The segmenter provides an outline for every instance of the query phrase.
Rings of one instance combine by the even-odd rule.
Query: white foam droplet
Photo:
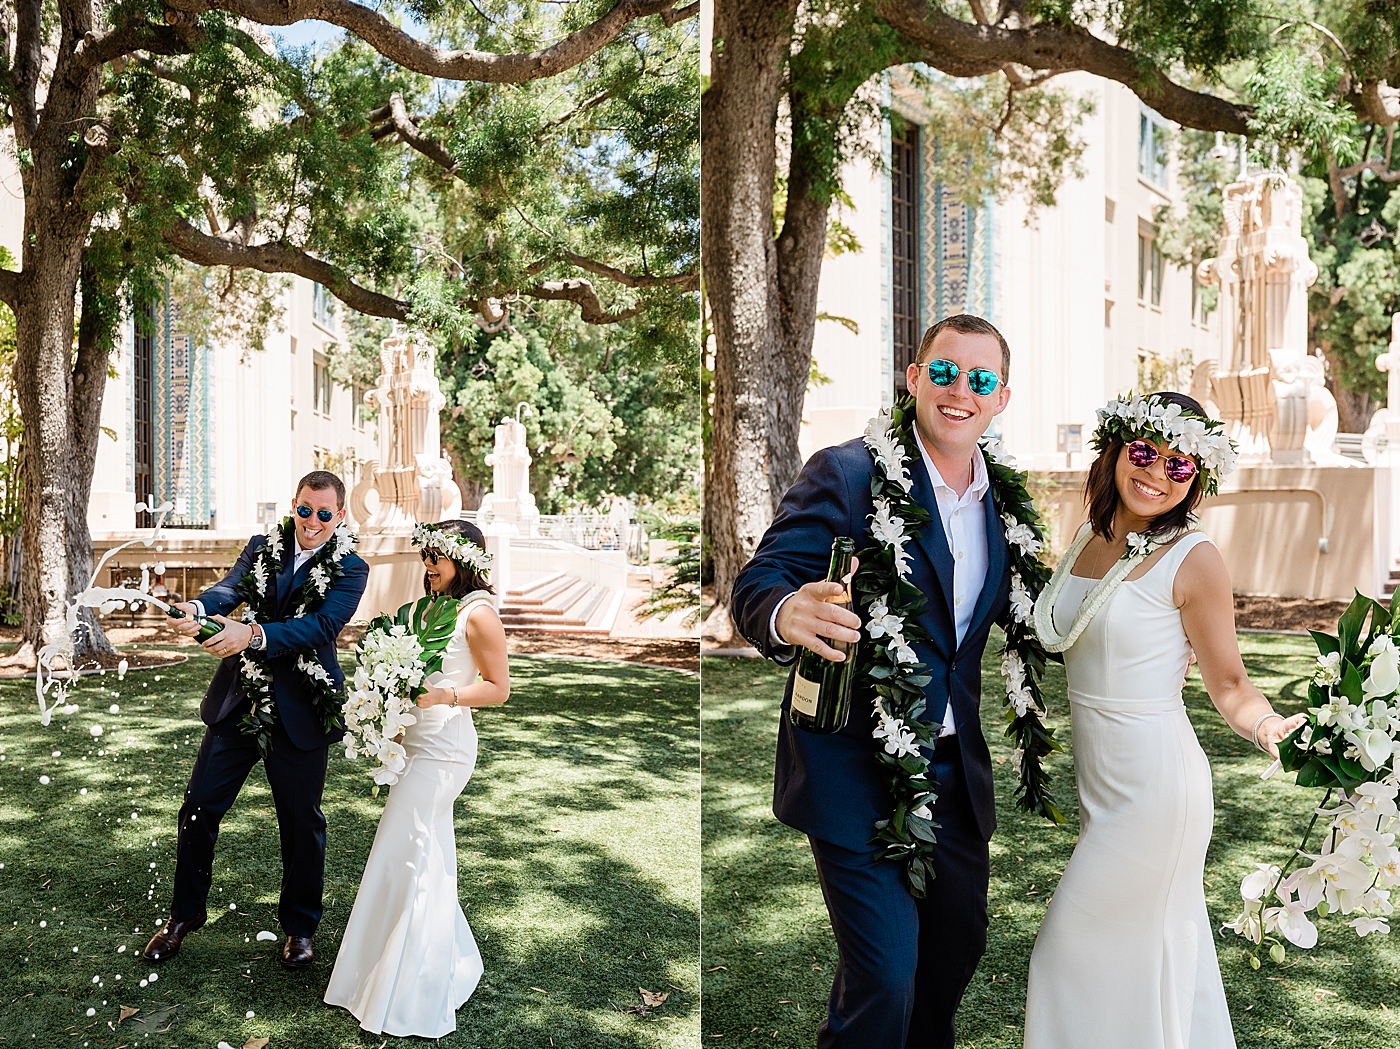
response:
[[[246,1012],[246,1018],[254,1018],[255,1014],[251,1009]]]
[[[40,928],[46,928],[47,924],[47,922],[42,920],[39,924]]]
[[[256,939],[259,941],[275,941],[277,938],[276,934],[266,930],[258,932]]]
[[[236,910],[236,904],[234,903],[230,903],[229,905],[229,909],[232,910]]]
[[[123,953],[127,950],[126,945],[121,945],[118,949],[117,953]]]
[[[126,672],[127,672],[129,665],[127,659],[122,659],[119,663],[117,669],[117,675],[119,680],[123,679]]]
[[[51,757],[56,758],[61,756],[61,750],[56,750],[51,753]]]
[[[81,788],[79,792],[80,795],[86,795],[88,791],[87,792],[87,788]]]
[[[47,785],[50,781],[49,777],[46,775],[39,777],[39,783],[42,785]]]
[[[152,973],[148,978],[152,983],[158,981],[158,974]]]
[[[119,705],[114,703],[109,706],[109,713],[114,715],[119,713]]]
[[[86,1011],[86,1015],[89,1017],[95,1016],[96,1012],[96,1008],[90,1007]]]
[[[146,979],[142,979],[139,984],[139,986],[144,987],[148,986],[148,982]]]
[[[101,736],[103,732],[102,726],[98,725],[92,725],[89,730],[92,736],[97,737]]]

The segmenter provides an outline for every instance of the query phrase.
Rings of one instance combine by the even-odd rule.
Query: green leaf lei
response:
[[[246,604],[242,621],[264,623],[275,621],[278,609],[276,577],[287,557],[294,557],[294,521],[287,515],[254,554],[252,565],[233,588]],[[241,655],[240,682],[252,705],[240,724],[242,733],[255,736],[260,754],[266,757],[276,716],[272,673],[265,651],[257,652],[245,649]],[[312,557],[307,576],[297,594],[294,619],[315,611],[345,571],[339,562],[353,550],[358,539],[343,523]],[[314,713],[326,733],[340,726],[342,694],[314,652],[297,654],[296,668],[306,677],[312,690],[311,701]]]
[[[908,395],[869,422],[864,439],[877,468],[870,482],[875,511],[871,516],[871,545],[858,553],[861,564],[852,584],[868,612],[867,632],[871,643],[863,646],[858,675],[876,693],[874,737],[884,745],[874,753],[883,768],[895,807],[890,817],[876,822],[873,840],[882,859],[903,862],[911,894],[922,899],[934,874],[932,859],[937,840],[931,807],[936,799],[936,784],[928,778],[929,761],[925,754],[940,727],[920,719],[926,708],[924,689],[932,679],[911,646],[930,637],[916,622],[926,605],[925,597],[908,579],[911,558],[905,547],[931,519],[929,512],[911,498],[913,484],[908,464],[922,462],[914,435],[915,401]],[[1051,575],[1036,557],[1043,546],[1043,530],[1026,488],[1026,476],[999,461],[994,441],[982,441],[994,505],[1002,512],[1012,564],[1012,604],[999,622],[1006,634],[1002,668],[1006,683],[1007,736],[1017,741],[1018,807],[1060,823],[1066,822],[1053,800],[1040,761],[1052,751],[1061,749],[1040,718],[1044,708],[1040,683],[1048,658],[1031,627],[1034,600]]]

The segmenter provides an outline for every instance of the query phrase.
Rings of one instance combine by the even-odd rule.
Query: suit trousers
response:
[[[933,810],[938,842],[933,861],[936,875],[922,901],[910,895],[901,864],[877,858],[876,852],[854,852],[814,838],[810,842],[839,952],[827,1015],[818,1030],[818,1049],[954,1049],[954,1014],[986,948],[989,852],[975,822],[956,741],[950,738],[935,753],[930,770],[936,778],[938,798]]]
[[[300,751],[287,736],[279,719],[274,725],[264,768],[273,796],[280,836],[283,869],[278,917],[286,935],[313,936],[322,915],[327,822],[320,807],[328,764],[328,746]],[[205,911],[212,881],[212,868],[220,821],[232,806],[246,778],[260,757],[255,738],[240,731],[241,709],[206,729],[178,817],[177,859],[171,917],[185,921]]]

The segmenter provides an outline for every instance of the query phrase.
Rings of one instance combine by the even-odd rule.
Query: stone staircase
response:
[[[522,631],[565,634],[606,636],[611,633],[623,598],[623,592],[596,585],[562,572],[557,572],[516,589],[508,589],[499,612],[507,632]]]

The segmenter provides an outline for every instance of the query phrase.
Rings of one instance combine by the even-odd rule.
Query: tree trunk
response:
[[[772,4],[754,0],[732,0],[716,5],[711,82],[702,99],[702,260],[715,343],[714,404],[707,504],[714,553],[716,600],[704,632],[723,641],[734,635],[728,605],[735,577],[770,523],[775,505],[798,470],[794,425],[785,437],[779,419],[792,420],[792,376],[780,374],[785,355],[778,278],[778,250],[773,234],[777,112],[796,1]],[[809,370],[802,369],[795,410],[798,418]]]
[[[108,353],[94,316],[86,316],[75,347],[75,306],[92,215],[80,201],[84,175],[100,158],[90,155],[82,134],[95,110],[99,73],[74,65],[74,42],[91,29],[91,9],[64,4],[58,59],[33,139],[19,143],[32,151],[33,167],[25,172],[24,246],[16,318],[15,385],[25,436],[21,457],[22,519],[21,545],[24,570],[21,577],[22,646],[18,656],[24,660],[42,646],[62,640],[67,631],[66,614],[69,601],[90,582],[93,560],[86,515],[96,454]],[[83,618],[88,628],[74,638],[77,657],[113,649],[90,610]]]

